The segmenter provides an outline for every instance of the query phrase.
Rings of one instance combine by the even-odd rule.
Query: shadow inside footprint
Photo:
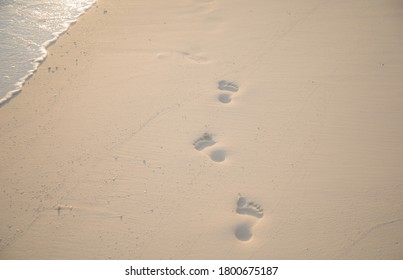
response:
[[[210,157],[213,161],[218,162],[223,162],[225,160],[226,156],[226,151],[222,150],[215,150],[210,153]]]
[[[204,133],[203,136],[200,137],[196,140],[195,140],[193,144],[196,150],[200,151],[206,148],[207,147],[214,145],[216,143],[212,138],[212,136],[208,133]]]
[[[232,100],[231,96],[228,94],[220,94],[218,98],[218,100],[222,103],[230,103]]]
[[[251,231],[251,229],[250,225],[246,224],[239,224],[235,229],[234,233],[237,239],[241,241],[247,241],[251,239],[253,235]]]
[[[261,218],[262,218],[264,213],[263,210],[260,205],[257,204],[253,202],[247,202],[246,198],[241,196],[240,196],[237,202],[237,206],[236,211],[237,213],[243,215],[247,215],[255,217],[260,219]]]
[[[238,85],[232,82],[229,82],[225,80],[222,80],[218,82],[218,89],[226,91],[237,92],[239,89]]]

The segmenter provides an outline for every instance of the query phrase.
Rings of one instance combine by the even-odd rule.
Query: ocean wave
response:
[[[23,86],[33,75],[37,70],[40,64],[46,59],[47,53],[47,48],[51,45],[63,34],[67,31],[69,27],[77,21],[80,16],[94,4],[97,0],[77,0],[66,3],[62,0],[49,2],[27,0],[9,0],[0,2],[0,7],[3,11],[0,15],[0,59],[3,63],[0,66],[0,107],[7,103],[21,92]]]

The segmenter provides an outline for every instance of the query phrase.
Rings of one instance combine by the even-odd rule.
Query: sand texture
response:
[[[334,1],[310,0],[171,0],[100,0],[51,47],[47,58],[19,95],[0,109],[0,259],[403,259],[403,2],[398,0]]]

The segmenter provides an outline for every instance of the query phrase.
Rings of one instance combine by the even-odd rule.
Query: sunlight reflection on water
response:
[[[11,97],[13,91],[19,88],[27,76],[31,74],[36,68],[38,59],[43,58],[46,52],[44,48],[48,42],[57,38],[59,34],[66,30],[70,23],[75,21],[88,7],[96,1],[90,0],[0,0],[0,102]]]

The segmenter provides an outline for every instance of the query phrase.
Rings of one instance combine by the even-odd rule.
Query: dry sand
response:
[[[394,259],[403,259],[403,2],[395,0],[356,1],[180,0],[166,1],[100,0],[50,48],[48,57],[31,80],[26,83],[21,94],[0,109],[0,259]]]

